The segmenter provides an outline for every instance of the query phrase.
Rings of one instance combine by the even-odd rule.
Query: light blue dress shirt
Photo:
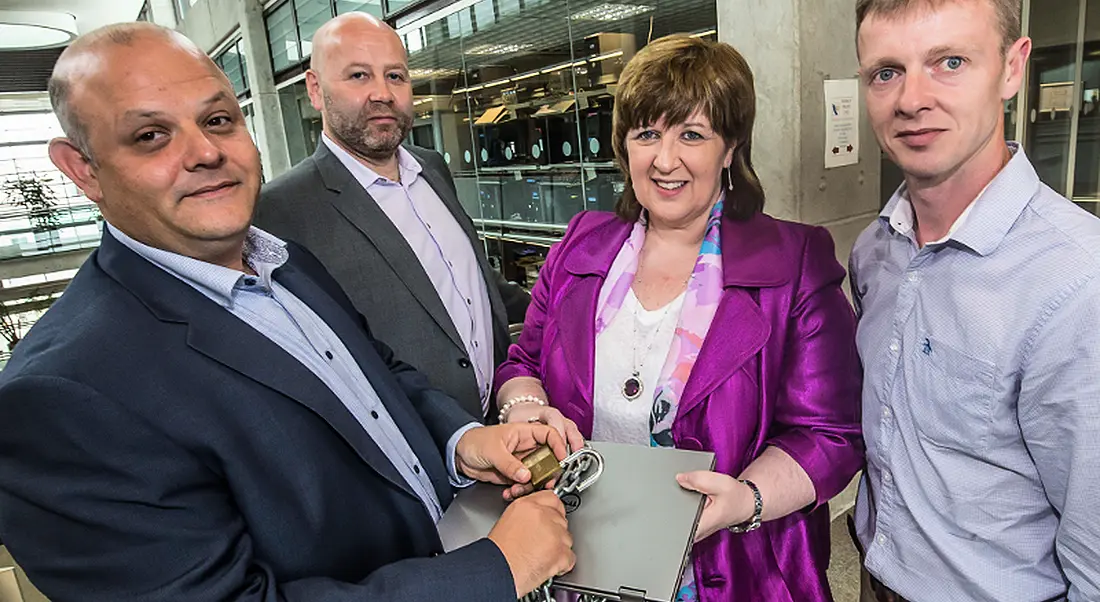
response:
[[[889,219],[908,194],[902,185],[876,221],[860,235],[851,255],[851,281],[859,318],[858,347],[864,365],[863,426],[868,463],[860,489],[855,520],[869,571],[890,588],[913,602],[1100,601],[1100,221],[1042,184],[1023,151],[1013,146],[1014,157],[973,204],[968,215],[944,241],[919,247],[906,220]]]
[[[476,375],[484,414],[488,409],[494,365],[494,352],[491,309],[485,279],[469,237],[427,181],[421,177],[422,167],[414,156],[402,147],[397,150],[400,182],[392,181],[371,170],[324,134],[322,141],[375,201],[401,234],[418,259],[444,306],[463,343]]]
[[[421,500],[435,522],[442,516],[441,505],[428,475],[354,358],[337,335],[305,304],[273,278],[273,273],[290,257],[283,241],[255,227],[251,228],[244,249],[244,259],[257,275],[252,275],[145,245],[108,224],[109,233],[137,254],[194,288],[272,341],[304,365],[334,393],[367,432]],[[446,455],[452,485],[468,486],[472,481],[458,475],[454,462],[455,448],[462,435],[479,424],[471,423],[455,433],[448,442]]]

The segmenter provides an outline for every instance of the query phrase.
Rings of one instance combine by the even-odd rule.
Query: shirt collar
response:
[[[322,133],[321,138],[323,143],[352,174],[364,188],[368,189],[379,183],[386,184],[396,184],[365,165],[324,133]],[[422,171],[422,167],[415,157],[407,150],[403,146],[399,146],[397,152],[401,185],[407,188],[414,182]]]
[[[188,284],[224,307],[232,306],[234,292],[249,276],[245,273],[147,245],[132,238],[108,222],[107,227],[111,235],[134,252]],[[284,241],[256,227],[250,227],[243,248],[243,258],[257,274],[257,282],[266,288],[270,289],[273,272],[287,261],[289,255]]]
[[[1040,180],[1022,148],[1016,142],[1008,142],[1012,157],[1006,165],[964,211],[952,226],[947,236],[930,244],[940,244],[954,241],[968,247],[983,256],[992,253],[1001,243],[1039,188]],[[906,185],[904,182],[893,195],[879,215],[881,225],[889,231],[911,238],[915,220]]]

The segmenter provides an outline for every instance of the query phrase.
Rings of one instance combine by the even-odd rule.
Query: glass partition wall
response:
[[[1095,214],[1100,204],[1100,0],[1031,0],[1024,5],[1024,21],[1035,46],[1021,98],[1027,101],[1018,132],[1042,180],[1057,191]]]
[[[583,209],[611,209],[623,191],[623,180],[614,164],[611,143],[611,119],[615,89],[625,63],[651,40],[676,32],[716,38],[716,0],[648,0],[608,2],[604,0],[460,0],[456,2],[317,0],[290,0],[270,6],[264,15],[292,164],[311,155],[320,141],[321,116],[310,104],[303,81],[313,34],[327,16],[358,9],[373,13],[403,11],[392,22],[408,50],[416,116],[408,142],[440,152],[453,175],[461,204],[476,224],[493,264],[512,280],[531,286],[548,246],[559,239],[571,217]]]
[[[493,264],[512,280],[531,286],[547,247],[560,237],[571,217],[585,209],[612,209],[625,184],[614,162],[611,144],[611,123],[615,89],[624,64],[649,41],[672,33],[716,37],[715,0],[643,0],[636,4],[602,2],[597,0],[483,0],[453,4],[396,26],[407,46],[414,85],[416,118],[410,142],[439,151],[453,174],[461,203],[477,225]]]

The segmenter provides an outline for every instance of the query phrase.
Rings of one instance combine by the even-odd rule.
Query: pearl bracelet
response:
[[[542,406],[546,406],[547,402],[539,397],[532,395],[522,395],[507,400],[501,407],[498,417],[499,424],[505,424],[509,413],[516,405],[527,403],[533,403]]]

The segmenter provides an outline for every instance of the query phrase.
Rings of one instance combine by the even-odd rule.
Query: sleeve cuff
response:
[[[484,426],[476,422],[471,422],[457,430],[447,442],[446,453],[447,466],[450,482],[453,487],[460,488],[464,488],[473,485],[476,481],[458,473],[456,463],[456,451],[457,445],[462,436],[472,429]]]

